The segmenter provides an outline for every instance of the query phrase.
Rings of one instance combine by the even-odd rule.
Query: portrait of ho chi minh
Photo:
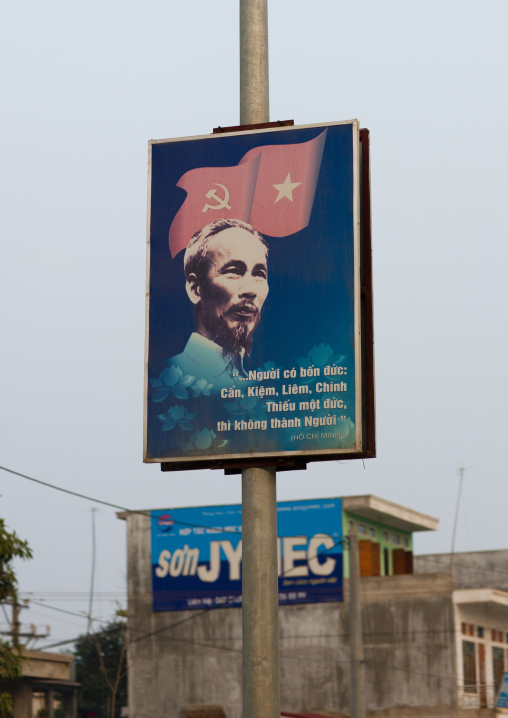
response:
[[[185,250],[184,267],[187,296],[195,307],[195,331],[191,335],[182,353],[171,358],[170,363],[181,370],[183,374],[207,380],[213,394],[247,376],[243,364],[244,357],[250,354],[254,332],[260,322],[262,308],[268,293],[268,271],[267,266],[268,246],[263,236],[248,223],[237,219],[222,218],[214,221],[195,233]]]

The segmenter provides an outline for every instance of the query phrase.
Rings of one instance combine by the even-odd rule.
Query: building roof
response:
[[[435,518],[373,495],[348,496],[342,499],[343,505],[343,510],[392,527],[401,530],[411,532],[437,530],[439,526],[439,520]]]
[[[479,624],[488,625],[508,626],[508,592],[489,588],[473,588],[471,589],[461,589],[453,591],[453,600],[455,604],[461,612],[462,618],[469,619]]]
[[[439,526],[439,520],[435,518],[373,495],[341,497],[343,510],[350,512],[368,519],[376,521],[400,530],[411,532],[437,530]],[[117,513],[117,518],[125,520],[131,514],[145,514],[149,517],[151,509],[140,511],[122,511]],[[160,510],[170,508],[163,506]]]
[[[508,609],[508,592],[500,590],[488,588],[473,588],[471,589],[463,589],[454,591],[453,596],[454,602],[460,604],[483,604],[488,603],[504,607]]]
[[[72,680],[74,667],[74,656],[68,655],[28,649],[23,646],[22,651],[23,660],[21,665],[23,677],[29,677],[43,679],[62,681],[66,682]]]

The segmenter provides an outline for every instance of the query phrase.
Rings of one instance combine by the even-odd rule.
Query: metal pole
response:
[[[280,718],[278,634],[278,593],[276,507],[276,468],[250,468],[242,471],[242,622],[243,644],[243,718]],[[240,0],[240,125],[264,123],[269,121],[268,31],[267,0]]]
[[[454,523],[452,541],[450,560],[450,574],[453,570],[454,556],[454,551],[456,534],[460,502],[461,493],[463,481],[464,471],[465,471],[464,467],[459,467],[459,474],[460,478],[459,485],[456,508]]]
[[[96,554],[96,544],[95,521],[95,513],[99,510],[93,506],[91,510],[92,520],[92,556],[91,579],[89,602],[88,622],[87,633],[90,633],[92,626],[92,611],[93,607],[94,585],[95,572]]]
[[[268,31],[267,0],[240,0],[240,124],[252,124],[269,122],[269,83],[268,60]]]
[[[12,633],[13,641],[14,645],[18,645],[19,636],[20,630],[20,623],[19,618],[20,606],[18,603],[17,596],[13,597],[12,610]]]
[[[350,649],[351,671],[351,712],[352,718],[365,718],[366,712],[365,689],[365,669],[363,645],[362,624],[360,594],[360,572],[358,539],[354,529],[349,531],[349,598],[350,620]]]
[[[278,631],[277,519],[276,514],[276,468],[252,468],[242,471],[242,624],[243,646],[243,718],[280,718]]]

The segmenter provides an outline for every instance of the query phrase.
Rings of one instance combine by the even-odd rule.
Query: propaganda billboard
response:
[[[182,610],[240,606],[242,601],[242,505],[219,506],[157,510],[151,512],[151,548],[153,603],[153,611]],[[321,499],[277,503],[279,599],[280,604],[312,603],[343,600],[343,580],[342,516],[341,499]]]
[[[362,419],[359,132],[358,121],[242,132],[151,142],[149,146],[149,194],[144,461],[178,466],[211,466],[214,460],[305,456],[323,459],[362,453]]]

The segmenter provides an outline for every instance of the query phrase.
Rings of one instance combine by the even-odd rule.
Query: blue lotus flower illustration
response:
[[[319,346],[315,345],[310,349],[306,358],[298,358],[297,361],[300,367],[305,367],[314,366],[322,368],[326,365],[340,364],[346,358],[342,355],[335,355],[330,345],[322,343]]]
[[[271,361],[268,361],[264,363],[264,365],[257,371],[267,371],[276,370],[278,367],[278,365]]]
[[[238,398],[233,402],[225,402],[224,405],[227,411],[234,415],[239,417],[248,415],[253,418],[263,416],[265,415],[266,402],[262,401],[255,397],[245,397],[243,398]]]
[[[166,414],[160,414],[156,417],[163,422],[162,431],[167,431],[172,429],[177,425],[184,430],[192,430],[191,422],[195,418],[196,414],[194,413],[189,413],[185,407],[179,406],[177,405],[170,408]]]
[[[228,442],[228,440],[217,440],[217,437],[214,431],[205,428],[195,433],[188,442],[182,442],[181,447],[184,452],[192,454],[212,453],[225,446]]]
[[[341,365],[344,363],[345,357],[344,355],[336,355],[330,345],[322,343],[319,345],[314,345],[308,353],[307,357],[297,359],[297,363],[301,369],[319,368],[320,370],[326,366]],[[311,374],[309,377],[303,379],[303,383],[311,383],[316,380]]]
[[[209,384],[205,378],[198,379],[190,388],[193,391],[193,395],[195,398],[201,395],[206,396],[210,396],[210,390],[213,386],[213,384]]]
[[[168,397],[170,393],[176,398],[182,400],[188,399],[188,394],[187,387],[195,381],[195,376],[184,375],[180,367],[170,364],[161,372],[158,378],[149,379],[151,387],[156,391],[151,401],[156,402],[162,402]]]

